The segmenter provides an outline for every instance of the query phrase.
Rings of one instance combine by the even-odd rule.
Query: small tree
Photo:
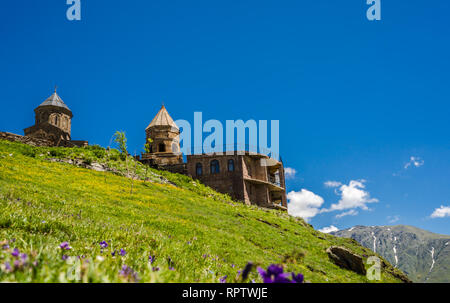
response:
[[[114,142],[116,142],[118,146],[119,150],[122,154],[126,156],[128,155],[127,146],[127,139],[124,131],[116,131],[114,135]]]
[[[127,139],[124,131],[116,131],[116,132],[114,135],[114,141],[118,146],[119,150],[124,157],[125,155],[126,167],[127,173],[127,177],[129,176],[128,159],[127,143]]]
[[[153,142],[153,141],[150,137],[149,139],[148,137],[147,142],[144,146],[144,149],[145,153],[151,153],[151,146]]]

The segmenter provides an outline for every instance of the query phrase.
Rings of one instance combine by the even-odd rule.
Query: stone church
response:
[[[76,141],[71,139],[71,123],[73,116],[72,112],[59,96],[55,89],[54,93],[42,103],[34,110],[35,114],[35,124],[32,126],[24,129],[25,136],[28,137],[48,141],[54,146],[64,146],[68,147],[77,146],[84,146],[88,145],[88,141]]]
[[[284,167],[282,162],[261,154],[250,153],[245,151],[236,151],[231,155],[223,153],[217,154],[204,154],[186,155],[187,160],[184,164],[179,141],[180,130],[163,105],[157,114],[146,129],[146,142],[151,142],[150,152],[142,154],[138,159],[143,163],[159,169],[188,175],[221,193],[229,194],[233,199],[242,201],[249,205],[256,205],[267,208],[273,208],[287,211],[287,204]],[[261,165],[261,160],[265,161],[265,166]]]

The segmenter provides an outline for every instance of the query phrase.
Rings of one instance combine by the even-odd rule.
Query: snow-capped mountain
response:
[[[450,282],[450,236],[432,233],[412,226],[399,225],[397,226],[356,226],[348,229],[330,233],[342,237],[353,238],[365,247],[369,248],[384,257],[392,264],[406,273],[410,279],[416,282]]]

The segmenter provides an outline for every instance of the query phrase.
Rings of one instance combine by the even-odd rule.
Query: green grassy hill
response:
[[[123,281],[160,282],[218,282],[221,277],[227,276],[227,282],[239,281],[238,272],[250,261],[263,267],[273,264],[282,264],[286,271],[304,274],[306,282],[369,282],[366,277],[338,267],[330,261],[325,251],[330,245],[340,245],[367,257],[375,254],[351,240],[320,233],[300,219],[293,218],[282,212],[243,205],[185,176],[152,170],[147,171],[140,163],[128,161],[136,180],[125,177],[125,164],[118,151],[112,150],[108,153],[100,147],[76,148],[40,148],[0,140],[0,281],[39,282],[65,282],[77,277],[83,282],[119,282]],[[402,274],[389,264],[383,269],[381,282],[401,282],[394,274]],[[103,164],[113,171],[103,172],[58,162],[58,158],[84,165]],[[261,281],[256,271],[252,271],[249,280]],[[63,251],[59,245],[67,241],[72,249]],[[101,248],[101,241],[107,242],[107,247]],[[15,248],[24,255],[15,256]]]

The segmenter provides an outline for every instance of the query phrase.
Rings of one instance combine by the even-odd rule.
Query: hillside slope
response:
[[[226,275],[226,282],[239,281],[238,272],[250,261],[265,267],[272,263],[282,264],[286,270],[304,274],[307,282],[369,282],[366,277],[338,267],[330,261],[325,251],[330,245],[341,245],[365,257],[375,254],[353,241],[320,233],[300,219],[296,219],[282,212],[242,205],[185,176],[156,171],[130,161],[129,166],[135,172],[136,180],[124,177],[125,163],[116,150],[108,152],[98,147],[68,149],[64,148],[40,148],[0,140],[0,243],[0,281],[41,282],[65,282],[77,278],[84,282],[118,282],[122,281],[161,282],[217,282]],[[382,282],[401,282],[394,276],[402,274],[388,264],[382,271]],[[92,166],[100,170],[106,166],[115,172],[102,172],[57,162],[62,160]],[[262,281],[254,270],[249,280]]]
[[[450,282],[450,236],[436,234],[411,226],[399,225],[397,226],[374,226],[370,227],[358,226],[332,233],[335,235],[354,239],[366,247],[370,248],[385,257],[389,262],[403,271],[415,282]]]

